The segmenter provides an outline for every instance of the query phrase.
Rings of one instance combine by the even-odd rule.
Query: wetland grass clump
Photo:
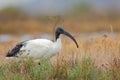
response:
[[[10,63],[2,65],[0,68],[0,80],[114,80],[112,79],[117,80],[119,80],[120,79],[119,72],[120,74],[119,68],[115,67],[117,68],[112,68],[107,70],[97,69],[99,68],[95,67],[91,59],[90,58],[86,58],[81,61],[82,62],[77,62],[77,63],[71,66],[70,62],[65,60],[61,60],[63,61],[60,63],[59,62],[52,64],[50,60],[42,60],[40,64],[41,65],[36,64],[32,59],[28,59],[24,61],[20,61],[18,62],[14,61]]]

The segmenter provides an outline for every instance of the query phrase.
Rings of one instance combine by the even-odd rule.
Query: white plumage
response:
[[[51,40],[43,39],[38,39],[27,41],[25,46],[24,46],[20,49],[21,53],[21,57],[24,56],[28,56],[32,57],[36,59],[47,58],[52,56],[59,52],[61,49],[61,40],[59,37],[59,40],[58,38],[56,42],[49,41]],[[16,55],[19,56],[20,56],[20,54]]]

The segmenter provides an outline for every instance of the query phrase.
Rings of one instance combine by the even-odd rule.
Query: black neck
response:
[[[59,37],[60,35],[60,33],[56,31],[55,36],[56,41]]]
[[[55,35],[56,41],[59,37],[61,33],[62,35],[64,32],[65,31],[61,28],[59,26],[56,30]]]

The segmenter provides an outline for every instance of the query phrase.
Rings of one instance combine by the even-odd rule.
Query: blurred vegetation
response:
[[[39,65],[35,64],[32,59],[28,59],[24,61],[23,60],[18,62],[14,61],[12,63],[6,64],[1,66],[0,71],[0,79],[3,80],[17,80],[15,79],[20,80],[119,80],[120,78],[119,73],[120,75],[120,71],[119,68],[113,68],[110,70],[100,70],[96,68],[93,64],[93,63],[90,58],[86,58],[85,60],[84,58],[82,62],[76,62],[75,64],[71,65],[72,64],[68,62],[70,61],[62,61],[62,63],[60,64],[54,64],[53,66],[49,60],[45,60],[41,61],[41,64]]]
[[[76,16],[74,15],[78,16],[82,16],[89,15],[92,9],[91,10],[91,5],[90,5],[87,3],[83,1],[84,2],[82,2],[78,5],[75,6],[75,10],[73,12],[74,14],[72,15]]]
[[[3,9],[0,11],[0,21],[13,21],[20,18],[24,18],[26,16],[23,11],[17,8],[13,7],[7,7]]]
[[[0,33],[3,34],[18,34],[35,33],[53,33],[55,26],[59,26],[58,25],[65,27],[63,28],[66,28],[72,32],[80,33],[81,32],[87,32],[104,31],[110,31],[110,25],[112,25],[115,32],[119,32],[120,29],[119,24],[120,26],[119,20],[120,22],[120,16],[118,14],[112,13],[107,14],[101,13],[100,14],[92,10],[91,6],[89,4],[85,3],[81,3],[80,5],[77,5],[75,10],[69,14],[64,16],[31,16],[25,13],[25,12],[18,8],[12,7],[7,7],[1,10],[0,13]]]

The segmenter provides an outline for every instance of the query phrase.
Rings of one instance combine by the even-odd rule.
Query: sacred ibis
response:
[[[22,42],[18,44],[12,49],[7,53],[6,57],[19,57],[17,58],[28,56],[34,58],[32,59],[37,59],[48,58],[55,55],[56,54],[61,50],[61,41],[60,34],[63,34],[67,36],[72,39],[75,43],[78,49],[78,47],[79,47],[77,42],[73,36],[69,33],[63,29],[59,27],[56,29],[55,35],[56,41],[54,42],[51,41],[46,39],[35,39]]]

